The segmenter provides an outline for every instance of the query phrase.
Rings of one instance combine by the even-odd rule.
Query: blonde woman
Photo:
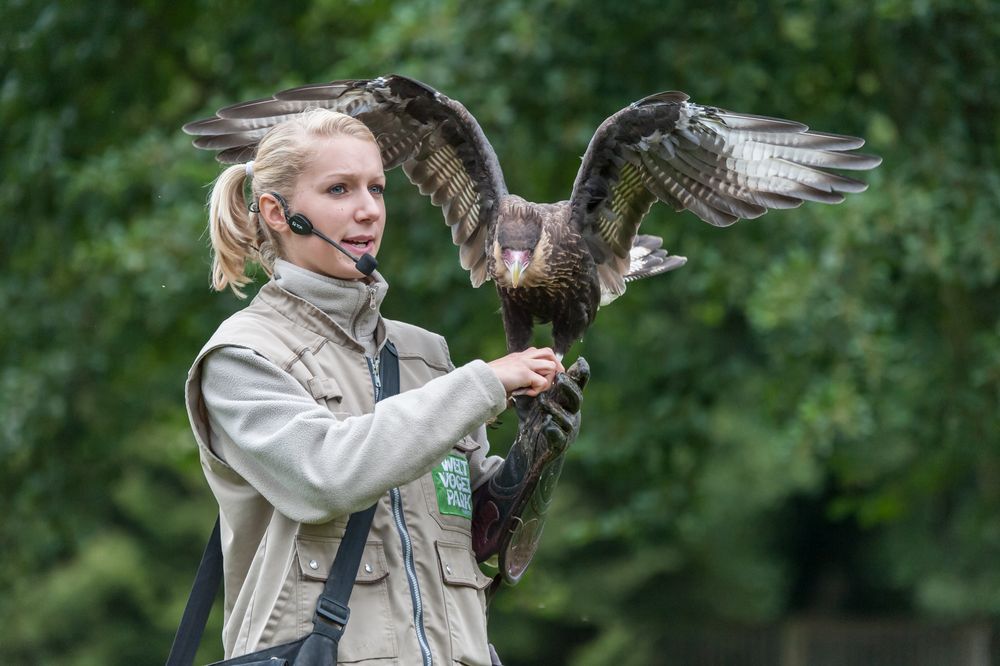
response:
[[[506,467],[501,457],[488,457],[484,423],[500,413],[514,392],[538,395],[550,388],[564,370],[551,349],[531,349],[488,362],[477,360],[455,369],[443,338],[411,325],[382,318],[379,310],[388,286],[380,274],[363,275],[352,260],[316,236],[295,234],[287,220],[298,213],[353,255],[377,254],[386,228],[385,179],[378,145],[363,122],[332,111],[314,109],[273,128],[260,142],[253,162],[226,168],[213,187],[209,212],[214,289],[241,292],[247,262],[259,264],[272,278],[246,308],[222,323],[194,361],[186,387],[187,404],[207,480],[219,503],[225,580],[224,648],[227,659],[300,638],[311,631],[315,606],[350,514],[378,503],[350,601],[350,622],[340,643],[339,661],[360,664],[489,664],[484,591],[491,579],[479,572],[472,544],[472,493]],[[396,348],[400,366],[400,394],[375,404],[378,388],[374,364],[387,340]],[[550,405],[565,440],[574,436],[578,421]],[[434,485],[447,477],[450,493]]]

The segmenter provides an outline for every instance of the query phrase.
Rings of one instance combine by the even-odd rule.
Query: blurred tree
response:
[[[303,82],[400,72],[421,79],[469,106],[498,150],[511,190],[538,201],[565,199],[590,135],[603,118],[635,99],[665,88],[686,90],[698,102],[802,120],[819,129],[866,136],[885,161],[868,192],[834,208],[804,206],[720,231],[660,206],[646,223],[690,262],[682,271],[640,284],[604,312],[578,351],[594,366],[582,435],[572,452],[540,556],[520,587],[499,596],[490,622],[508,664],[659,664],[661,628],[707,622],[763,623],[793,612],[886,612],[997,617],[1000,605],[1000,301],[1000,8],[988,0],[853,3],[842,0],[737,0],[699,5],[649,0],[607,4],[595,0],[475,3],[458,1],[246,3],[189,0],[97,5],[11,0],[0,23],[0,123],[4,128],[0,303],[9,314],[0,330],[0,543],[0,646],[12,663],[78,664],[155,662],[165,655],[214,512],[183,413],[181,389],[188,364],[218,322],[242,303],[208,292],[203,196],[219,168],[179,133],[180,125],[228,103]],[[504,338],[491,289],[471,290],[435,209],[396,173],[390,180],[389,234],[381,258],[392,284],[387,313],[445,333],[457,361],[501,353]],[[218,656],[216,617],[201,657]],[[509,423],[492,437],[501,452],[511,436]]]

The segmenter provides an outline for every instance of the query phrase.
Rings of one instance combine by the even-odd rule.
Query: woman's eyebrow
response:
[[[322,176],[323,180],[337,179],[346,180],[363,180],[384,178],[384,173],[363,174],[355,171],[337,171],[327,173]]]

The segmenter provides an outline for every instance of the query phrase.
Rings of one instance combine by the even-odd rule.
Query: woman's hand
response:
[[[538,349],[533,347],[523,351],[511,353],[488,364],[496,374],[508,395],[522,395],[535,396],[549,388],[558,373],[566,371],[551,348]]]

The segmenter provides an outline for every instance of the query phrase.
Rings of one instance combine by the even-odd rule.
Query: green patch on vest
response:
[[[443,461],[432,470],[432,474],[435,486],[439,511],[443,514],[453,515],[471,519],[472,515],[472,495],[469,471],[469,464],[465,457],[452,453],[447,456]]]

